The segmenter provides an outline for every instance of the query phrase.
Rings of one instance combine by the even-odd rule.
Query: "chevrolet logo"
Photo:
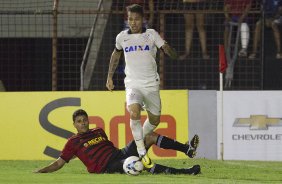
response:
[[[251,115],[250,118],[236,118],[234,123],[233,126],[236,127],[250,127],[250,130],[267,130],[268,128],[268,126],[282,126],[282,119],[280,118],[269,118],[265,115]]]

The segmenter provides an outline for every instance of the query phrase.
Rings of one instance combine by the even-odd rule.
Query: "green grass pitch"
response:
[[[282,162],[269,162],[247,161],[222,161],[202,159],[175,160],[169,159],[167,160],[154,160],[158,163],[179,168],[189,167],[195,164],[200,164],[202,168],[202,173],[196,176],[184,175],[167,175],[163,174],[159,175],[153,175],[144,171],[140,176],[129,176],[125,174],[89,174],[79,160],[72,161],[60,170],[54,173],[36,174],[32,172],[36,169],[42,167],[50,163],[50,161],[0,161],[0,184],[15,184],[13,183],[21,184],[95,184],[93,183],[102,184],[106,183],[108,184],[123,183],[142,184],[164,184],[168,183],[179,184],[201,183],[208,184],[216,183],[214,184],[245,183],[250,183],[254,184],[261,183],[282,183]]]

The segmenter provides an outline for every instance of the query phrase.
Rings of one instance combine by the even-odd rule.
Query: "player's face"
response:
[[[74,125],[78,132],[79,133],[84,133],[88,131],[89,129],[89,121],[87,117],[83,115],[82,116],[78,116],[75,118]]]
[[[130,29],[132,33],[141,33],[142,31],[143,18],[139,13],[131,12],[129,10],[128,15],[128,22]]]

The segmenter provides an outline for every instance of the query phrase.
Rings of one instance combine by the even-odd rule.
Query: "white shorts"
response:
[[[129,105],[137,103],[141,105],[144,109],[150,112],[155,115],[160,115],[161,113],[161,102],[159,90],[159,86],[153,86],[155,87],[139,88],[126,88],[126,93],[127,111]]]

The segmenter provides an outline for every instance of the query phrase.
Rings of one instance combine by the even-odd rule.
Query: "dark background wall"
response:
[[[0,78],[8,91],[51,91],[52,43],[51,38],[0,38]],[[184,61],[172,61],[166,57],[165,61],[164,76],[164,89],[188,89],[195,90],[200,89],[219,90],[218,57],[218,45],[223,43],[224,18],[222,14],[214,13],[216,14],[209,14],[206,18],[207,41],[208,49],[211,59],[207,60],[201,59],[201,55],[198,34],[195,28],[194,34],[191,58]],[[276,50],[271,29],[266,28],[264,38],[264,46],[262,50],[264,57],[259,56],[256,60],[252,61],[245,58],[237,59],[234,71],[234,81],[231,89],[236,90],[282,90],[282,60],[275,59]],[[84,37],[78,38],[58,38],[58,90],[79,90],[80,82],[80,66],[88,38]],[[91,86],[89,90],[106,90],[105,86],[110,56],[114,48],[115,36],[122,30],[123,24],[123,15],[119,14],[117,15],[113,14],[109,19],[101,47],[99,53],[99,58],[92,77]],[[177,51],[181,55],[184,51],[184,20],[182,14],[165,14],[165,38]],[[116,89],[120,90],[124,89],[123,80],[124,76],[123,69],[125,64],[122,59],[114,77]],[[159,32],[159,18],[157,15],[154,28]],[[250,38],[249,51],[252,49],[252,41],[253,31]],[[255,19],[250,24],[251,32],[254,28]],[[252,15],[254,18],[258,15]]]

